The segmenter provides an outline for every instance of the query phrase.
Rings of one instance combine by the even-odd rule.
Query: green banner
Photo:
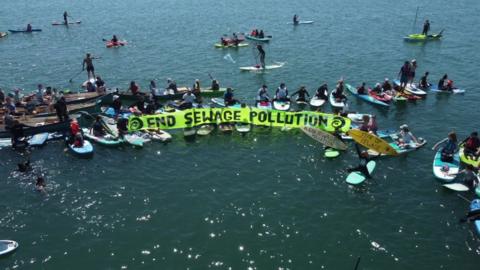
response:
[[[247,108],[208,108],[190,109],[168,113],[164,113],[152,115],[134,116],[129,117],[128,131],[135,131],[143,129],[178,129],[198,126],[206,124],[215,124],[227,122],[240,123],[248,123],[261,126],[300,128],[305,126],[309,126],[332,132],[337,129],[343,132],[349,131],[350,125],[350,119],[335,115],[317,112],[306,111],[296,112],[291,112],[245,107]]]

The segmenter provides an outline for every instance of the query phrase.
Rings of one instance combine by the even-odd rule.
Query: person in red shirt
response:
[[[76,136],[80,131],[80,127],[77,120],[75,118],[73,119],[72,120],[70,126],[70,131],[72,136]]]
[[[469,157],[473,159],[478,160],[480,148],[480,140],[478,137],[478,133],[476,132],[472,132],[470,136],[464,141],[464,154]]]

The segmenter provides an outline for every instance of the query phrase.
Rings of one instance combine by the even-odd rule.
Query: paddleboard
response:
[[[261,72],[265,70],[268,70],[280,68],[284,66],[286,64],[283,62],[277,62],[277,63],[269,65],[266,65],[263,69],[261,65],[250,66],[240,67],[239,69],[242,71],[257,72]]]
[[[466,90],[462,89],[455,88],[451,91],[443,90],[439,90],[437,85],[432,85],[429,90],[432,92],[441,93],[449,93],[458,94],[462,94],[466,92]]]
[[[320,107],[327,101],[324,99],[320,99],[316,97],[313,97],[310,101],[310,105],[313,107]]]
[[[237,45],[233,44],[233,43],[226,45],[226,46],[220,43],[218,43],[214,44],[215,49],[216,48],[223,48],[221,49],[229,48],[237,48],[246,47],[250,45],[247,43],[240,43]]]
[[[95,136],[91,130],[87,128],[82,128],[83,134],[85,137],[99,144],[107,146],[117,146],[123,143],[125,141],[116,138],[109,134],[106,135],[102,137],[99,137]]]
[[[25,30],[27,29],[19,30],[9,30],[11,29],[7,30],[10,31],[12,33],[24,33],[39,32],[43,30],[41,29],[33,29],[30,31]]]
[[[291,102],[289,101],[283,101],[275,100],[273,103],[273,108],[280,111],[288,111],[290,108]]]
[[[334,91],[332,91],[329,95],[329,101],[332,107],[339,108],[343,108],[345,105],[344,101],[336,101],[333,95]]]
[[[287,24],[295,25],[306,24],[312,24],[315,22],[311,20],[301,20],[296,23],[292,22],[288,22]]]
[[[145,134],[149,136],[147,137],[154,141],[158,141],[163,142],[170,141],[172,138],[171,134],[162,130],[157,130],[153,131],[145,131]]]
[[[348,135],[354,140],[361,145],[367,148],[367,149],[371,149],[379,153],[390,155],[394,156],[398,154],[396,150],[389,144],[385,141],[378,137],[372,134],[356,129],[352,129],[348,131]]]
[[[338,149],[330,148],[326,148],[324,153],[324,157],[329,158],[334,158],[339,156],[340,155],[340,151],[336,150]]]
[[[339,139],[333,135],[327,132],[320,129],[308,126],[306,126],[301,128],[302,131],[307,135],[313,139],[321,143],[326,146],[336,149],[341,150],[345,150],[347,149],[347,145]]]
[[[480,199],[475,199],[474,201],[473,199],[470,205],[470,212],[480,210]],[[480,220],[476,220],[473,222],[477,233],[480,237]]]
[[[14,251],[18,248],[19,244],[15,241],[11,240],[0,240],[0,256],[8,254]]]
[[[212,125],[203,125],[201,126],[197,129],[196,134],[201,135],[199,136],[204,136],[208,135],[214,130],[214,126]]]
[[[357,185],[365,181],[366,177],[363,173],[356,171],[352,171],[347,177],[346,181],[348,184]],[[376,165],[375,161],[369,161],[366,166],[369,173],[371,175]]]
[[[436,153],[433,162],[433,173],[436,178],[449,182],[455,179],[456,175],[450,175],[452,174],[456,174],[459,172],[460,164],[460,160],[458,152],[453,156],[454,160],[451,162],[443,162],[441,159],[441,153],[442,149],[439,149]]]
[[[28,142],[30,146],[41,146],[45,144],[48,139],[49,135],[48,133],[38,133],[40,134],[36,134],[29,139]]]
[[[8,34],[7,32],[0,32],[0,38],[6,37]]]
[[[56,22],[52,22],[52,24],[53,26],[66,25],[65,22],[60,22],[54,21]],[[73,22],[69,22],[68,25],[79,24],[82,22],[80,21],[77,21]]]
[[[251,129],[251,125],[247,123],[237,123],[235,124],[235,128],[238,132],[242,133],[246,133],[250,132]]]
[[[272,109],[272,103],[268,101],[259,101],[261,102],[257,102],[257,108],[261,109],[265,109],[269,110]]]
[[[150,139],[144,138],[143,137],[138,135],[138,134],[133,133],[131,134],[125,134],[124,137],[125,141],[131,145],[134,146],[139,147],[143,147],[145,143],[150,141]]]
[[[466,185],[459,183],[452,183],[448,184],[444,184],[443,186],[446,188],[454,191],[463,192],[469,191],[469,189]]]
[[[88,140],[84,140],[83,146],[81,147],[74,147],[73,144],[69,144],[68,147],[71,152],[81,157],[88,157],[92,155],[93,155],[93,146]]]

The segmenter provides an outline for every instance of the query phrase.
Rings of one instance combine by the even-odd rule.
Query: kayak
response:
[[[436,153],[434,158],[433,165],[433,172],[435,177],[442,180],[446,182],[449,182],[455,179],[456,175],[449,175],[452,174],[456,174],[459,172],[460,164],[460,158],[458,152],[453,156],[454,160],[451,162],[445,162],[441,160],[441,153],[442,149],[439,149]]]
[[[41,146],[45,144],[49,137],[49,133],[47,132],[43,133],[36,134],[29,139],[28,142],[30,146]]]
[[[286,64],[283,62],[276,62],[275,64],[267,65],[263,69],[261,65],[250,66],[240,67],[239,69],[242,71],[256,72],[261,71],[267,70],[280,68],[284,66]]]
[[[66,25],[65,22],[59,22],[56,21],[52,22],[52,25],[55,26],[62,25]],[[77,21],[73,22],[68,22],[68,25],[80,24],[82,22],[80,21]]]
[[[392,97],[389,95],[385,93],[379,94],[374,91],[371,90],[373,89],[368,89],[368,95],[372,97],[376,100],[382,102],[386,104],[392,100]]]
[[[430,86],[429,90],[433,92],[442,93],[449,93],[458,94],[462,94],[466,92],[466,90],[462,89],[455,88],[451,91],[445,90],[439,90],[437,85],[435,85]]]
[[[413,83],[409,83],[411,84],[407,84],[405,88],[405,92],[418,96],[422,96],[422,97],[427,95],[427,92],[426,92],[418,87],[417,84]],[[394,82],[396,85],[400,85],[400,81],[398,80],[394,80]]]
[[[18,247],[19,246],[17,242],[12,240],[0,240],[0,256],[8,254],[16,250]]]
[[[411,34],[405,37],[404,38],[405,41],[410,42],[423,42],[428,41],[439,40],[442,36],[441,32],[437,34],[430,35],[418,34]]]
[[[470,205],[470,212],[475,211],[476,211],[480,210],[480,199],[475,199],[474,201],[473,199]],[[480,237],[480,220],[478,219],[474,221],[474,225],[477,233]]]
[[[452,183],[448,184],[444,184],[443,186],[446,188],[454,191],[463,192],[469,191],[469,188],[465,185],[461,183]]]
[[[370,91],[369,89],[369,94],[359,94],[357,93],[357,89],[348,84],[345,84],[347,90],[354,96],[358,98],[376,105],[387,107],[391,106],[390,105],[383,101],[381,101],[371,95],[370,96]]]
[[[345,102],[343,101],[337,101],[334,97],[333,95],[335,91],[332,91],[329,96],[329,101],[332,107],[339,108],[343,108],[345,106]]]
[[[83,134],[85,137],[94,142],[105,146],[116,146],[120,145],[124,143],[124,141],[113,136],[109,134],[106,135],[101,137],[97,136],[94,135],[91,129],[86,128],[82,128]]]
[[[93,154],[93,146],[88,140],[84,140],[83,146],[81,147],[74,147],[73,144],[68,144],[68,149],[74,154],[80,157],[91,157]]]
[[[261,102],[257,102],[257,108],[262,109],[264,109],[268,110],[272,109],[272,103],[269,101],[259,101]]]
[[[242,133],[246,133],[250,132],[251,128],[251,125],[248,123],[237,123],[235,124],[235,128],[238,132]]]
[[[364,174],[358,171],[352,171],[347,177],[346,181],[348,184],[355,185],[362,183],[364,180],[365,182],[366,177]],[[372,173],[375,168],[376,164],[375,161],[369,161],[366,166],[369,173],[370,174]]]
[[[311,20],[301,20],[295,23],[293,22],[286,23],[288,24],[295,25],[308,24],[312,24],[315,22]]]
[[[459,152],[459,156],[462,163],[471,165],[475,168],[479,167],[480,165],[480,158],[477,160],[475,160],[468,156],[464,154],[464,148],[463,143],[460,147]]]
[[[6,32],[0,32],[0,38],[2,38],[8,35],[8,33]]]
[[[9,30],[11,29],[7,30],[12,33],[24,33],[39,32],[43,30],[41,29],[33,29],[30,31],[24,30],[26,29],[20,30]]]
[[[424,146],[427,142],[425,139],[421,138],[419,138],[419,144],[413,143],[407,147],[401,147],[395,142],[390,143],[390,147],[391,146],[397,151],[398,155],[400,155],[408,153],[416,150]],[[393,138],[397,136],[391,135],[392,139]]]
[[[247,43],[240,43],[237,45],[236,45],[232,43],[228,44],[229,45],[224,45],[220,43],[215,43],[214,46],[216,48],[224,48],[222,49],[229,48],[235,48],[246,47],[250,45]]]
[[[340,151],[336,150],[338,149],[330,148],[326,148],[324,153],[324,157],[329,158],[334,158],[339,156],[340,155]]]
[[[201,136],[205,136],[210,134],[215,128],[213,125],[210,125],[206,124],[201,126],[197,129],[196,134],[200,135]]]
[[[106,42],[106,47],[109,48],[116,48],[127,45],[128,44],[124,39],[123,41],[119,41],[115,42],[109,41]]]
[[[291,102],[289,101],[284,101],[277,100],[273,101],[273,107],[275,110],[284,111],[288,111],[290,108]]]
[[[263,38],[255,37],[250,35],[246,35],[245,37],[250,40],[252,40],[262,42],[269,42],[272,38],[272,36],[266,36]]]

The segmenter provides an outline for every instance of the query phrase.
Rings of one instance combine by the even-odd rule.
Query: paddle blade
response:
[[[235,64],[236,62],[232,57],[230,54],[226,54],[223,58],[227,61],[228,61]]]

